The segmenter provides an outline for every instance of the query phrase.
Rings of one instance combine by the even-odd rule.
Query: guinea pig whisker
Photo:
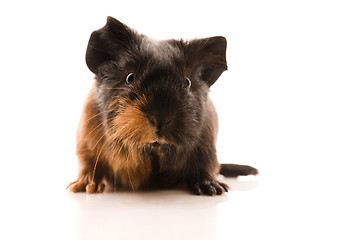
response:
[[[116,128],[116,126],[114,126],[110,128],[106,131],[105,132],[98,140],[95,144],[92,149],[93,152],[99,143],[108,133]],[[111,139],[113,138],[108,138]]]
[[[116,180],[117,176],[117,172],[115,171],[113,171],[113,180],[114,190],[116,193],[117,189],[117,178]]]
[[[84,124],[95,118],[100,115],[104,113],[107,113],[115,110],[113,109],[109,110],[108,110],[100,112],[99,113],[94,115],[86,120],[83,121],[83,125]]]
[[[130,185],[134,193],[135,189],[130,175],[130,169],[129,165],[131,165],[131,160],[133,156],[130,156],[131,152],[126,152],[125,157],[126,170],[129,182]],[[118,155],[122,151],[124,146],[125,146],[125,144],[124,142],[120,142],[120,147],[118,151]],[[127,144],[128,149],[129,148],[129,144]],[[132,151],[132,155],[134,154]],[[131,147],[130,149],[132,149]]]
[[[104,148],[109,142],[110,141],[113,139],[109,138],[103,143],[103,144],[97,156],[95,164],[93,169],[92,176],[92,183],[94,183],[96,169],[97,167],[97,165],[99,161],[100,156]],[[112,129],[110,128],[107,132]],[[104,135],[101,137],[104,137],[105,133]]]
[[[110,120],[112,120],[116,117],[112,117],[114,118],[107,119],[100,123],[91,130],[82,140],[82,142],[83,142],[88,139],[93,132],[101,126],[107,121]]]
[[[113,118],[106,119],[93,128],[87,135],[83,138],[81,143],[82,143],[89,138],[89,137],[92,133],[106,122],[106,121],[115,119],[115,117],[111,117]],[[104,113],[115,111],[116,111],[116,107],[113,108],[109,110],[103,111],[89,118],[85,121],[82,123],[84,124],[88,123],[90,120]],[[115,105],[117,101],[115,101],[117,100],[113,101],[114,102],[110,104],[112,105]]]
[[[127,157],[127,173],[130,185],[134,193],[135,189],[133,185],[129,171],[129,163],[130,161],[128,159]]]

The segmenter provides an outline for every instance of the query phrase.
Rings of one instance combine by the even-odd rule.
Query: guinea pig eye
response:
[[[189,90],[191,86],[191,81],[187,76],[186,79],[186,84],[188,85],[186,85]]]
[[[134,73],[129,73],[126,78],[126,83],[129,85],[133,83],[135,78],[134,75]]]

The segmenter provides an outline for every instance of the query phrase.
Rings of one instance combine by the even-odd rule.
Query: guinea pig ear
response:
[[[102,28],[92,33],[89,40],[86,52],[86,62],[88,67],[93,73],[97,74],[99,66],[108,61],[117,60],[121,54],[125,50],[130,46],[135,35],[135,34],[131,29],[114,18],[108,16],[106,25]]]
[[[225,70],[227,70],[226,51],[227,42],[225,37],[217,36],[219,37],[214,37],[194,40],[190,41],[186,47],[186,58],[188,64],[188,68],[192,73],[199,72],[200,74],[200,78],[207,83],[209,87],[215,83],[216,81]]]

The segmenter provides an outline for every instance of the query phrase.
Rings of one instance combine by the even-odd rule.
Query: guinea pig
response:
[[[68,189],[73,192],[99,193],[105,191],[106,186],[116,190],[172,189],[181,189],[185,188],[198,195],[219,195],[228,191],[228,185],[217,180],[217,174],[234,177],[240,175],[258,174],[257,169],[245,165],[219,164],[216,153],[217,117],[215,109],[208,95],[209,89],[227,68],[226,55],[226,39],[220,36],[187,41],[183,40],[154,40],[128,27],[112,17],[108,17],[106,25],[91,34],[86,53],[86,62],[88,67],[95,75],[94,85],[87,98],[77,134],[77,154],[79,162],[79,175],[77,180],[69,184]]]

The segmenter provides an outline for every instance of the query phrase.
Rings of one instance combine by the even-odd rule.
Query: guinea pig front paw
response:
[[[207,195],[211,196],[216,195],[220,195],[228,191],[229,186],[224,183],[218,182],[217,180],[211,179],[206,179],[208,180],[203,180],[196,183],[194,185],[192,188],[192,191],[197,195]]]
[[[104,192],[105,186],[103,183],[97,183],[91,182],[93,183],[88,183],[85,188],[87,193],[100,193]]]
[[[96,193],[100,193],[104,192],[105,186],[103,183],[99,182],[88,182],[80,180],[78,180],[69,184],[67,188],[70,191],[75,193],[78,192]]]

